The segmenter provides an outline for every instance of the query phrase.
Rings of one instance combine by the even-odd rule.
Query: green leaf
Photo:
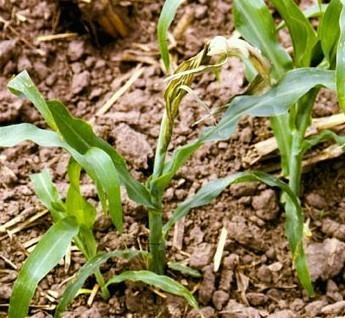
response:
[[[24,142],[25,141],[30,141],[44,147],[60,147],[64,148],[69,146],[54,132],[47,130],[41,129],[31,124],[18,124],[0,127],[0,147],[12,147]]]
[[[329,140],[334,140],[338,145],[343,146],[345,145],[345,136],[340,136],[335,133],[335,132],[328,130],[324,130],[319,133],[319,134],[311,136],[304,140],[301,151],[304,153],[313,147],[317,145],[322,142]]]
[[[129,173],[124,160],[110,145],[100,138],[95,135],[90,125],[84,121],[76,118],[72,116],[61,102],[57,101],[49,101],[48,104],[50,110],[63,137],[68,144],[82,154],[92,147],[100,148],[110,156],[119,175],[121,181],[126,187],[129,197],[138,203],[150,208],[154,207],[151,201],[151,198],[148,190],[141,184],[134,179]]]
[[[100,194],[104,192],[106,193],[109,204],[109,211],[115,226],[121,231],[123,223],[122,216],[122,211],[120,193],[120,185],[118,175],[111,159],[106,152],[98,148],[91,148],[83,155],[76,151],[58,137],[56,133],[41,129],[29,124],[20,124],[18,125],[12,125],[5,127],[0,127],[0,147],[11,147],[28,140],[32,141],[42,146],[61,147],[68,151],[72,156],[87,172],[96,183]]]
[[[104,263],[109,259],[113,257],[117,257],[126,259],[130,259],[134,257],[142,256],[147,257],[148,253],[141,251],[127,250],[122,251],[116,251],[105,253],[100,254],[96,256],[87,262],[78,272],[76,277],[68,285],[62,296],[58,305],[55,311],[54,318],[59,318],[68,305],[71,303],[76,296],[78,292],[83,286],[88,277],[92,275],[98,271],[100,266]]]
[[[157,35],[161,56],[163,60],[166,70],[169,71],[170,67],[170,61],[168,45],[168,38],[167,36],[168,30],[175,16],[177,10],[181,4],[182,4],[183,0],[166,0],[163,6],[159,19],[157,29]]]
[[[292,207],[286,210],[286,233],[297,273],[302,285],[308,292],[311,296],[313,293],[313,289],[303,248],[303,213],[298,198],[292,191],[289,186],[277,178],[263,172],[255,171],[250,171],[248,172],[240,172],[225,178],[218,179],[210,182],[204,186],[193,196],[178,205],[169,221],[164,226],[163,231],[163,235],[166,236],[171,227],[179,220],[183,217],[186,216],[191,209],[209,204],[214,199],[231,184],[250,181],[259,181],[273,187],[278,187],[287,195]]]
[[[160,189],[167,186],[177,171],[190,157],[196,150],[208,141],[218,141],[228,139],[235,130],[240,119],[244,115],[249,114],[262,117],[267,116],[276,116],[287,112],[290,106],[297,102],[300,98],[312,88],[316,86],[324,86],[335,90],[335,72],[310,68],[302,68],[289,71],[283,79],[273,88],[263,95],[259,96],[240,96],[233,99],[227,106],[227,110],[218,125],[205,131],[198,139],[177,149],[174,153],[171,160],[165,166],[162,176],[151,181],[154,189]]]
[[[59,262],[65,254],[73,238],[78,232],[78,226],[73,218],[64,218],[56,223],[47,231],[39,242],[34,250],[25,262],[20,271],[17,279],[14,285],[10,301],[9,312],[9,318],[24,318],[27,316],[30,303],[36,288],[40,280],[50,272]]]
[[[201,139],[211,141],[217,141],[229,138],[234,131],[240,118],[244,115],[249,115],[261,117],[272,116],[277,116],[286,113],[290,106],[294,104],[311,89],[317,86],[323,86],[335,90],[335,75],[334,71],[323,70],[314,68],[299,68],[288,72],[280,82],[266,93],[260,96],[240,96],[235,98],[227,106],[227,110],[217,126],[206,131]]]
[[[171,270],[177,271],[183,274],[184,275],[196,278],[198,278],[202,277],[201,273],[197,270],[187,266],[179,262],[168,262],[167,265]]]
[[[317,37],[315,32],[308,19],[304,15],[294,1],[290,0],[271,0],[273,4],[278,11],[281,16],[284,20],[289,30],[293,45],[294,49],[294,55],[295,63],[297,67],[306,67],[310,65],[311,60],[314,47],[317,42]]]
[[[245,0],[234,0],[233,5],[235,24],[236,28],[247,41],[259,48],[272,64],[273,77],[277,80],[281,78],[285,73],[292,66],[290,57],[285,51],[279,43],[277,39],[276,27],[270,12],[269,11],[263,0],[253,0],[249,1]]]
[[[345,3],[343,3],[343,6],[341,12],[339,21],[340,31],[340,35],[338,44],[337,48],[336,67],[336,75],[337,91],[337,95],[339,102],[340,106],[345,113]]]
[[[319,37],[321,42],[321,46],[325,56],[329,63],[332,68],[335,63],[336,58],[336,54],[340,31],[339,19],[342,8],[341,0],[332,0],[329,5],[321,21],[318,32]]]
[[[159,275],[154,273],[150,271],[146,271],[142,270],[143,271],[127,271],[113,277],[107,282],[107,286],[129,280],[132,281],[138,281],[143,282],[149,285],[151,285],[164,291],[181,297],[185,298],[189,305],[194,308],[198,308],[198,304],[191,292],[187,290],[184,286],[172,279],[164,275]]]
[[[56,126],[54,120],[45,100],[36,87],[33,83],[28,73],[24,70],[12,79],[9,81],[8,86],[9,90],[14,94],[18,96],[24,96],[30,100],[41,114],[49,126],[54,130],[56,130]]]
[[[47,209],[50,211],[55,222],[66,216],[66,208],[64,203],[60,197],[59,193],[52,181],[51,176],[48,170],[44,170],[41,172],[36,174],[32,174],[30,177],[33,184],[34,190],[37,196]]]
[[[120,181],[116,170],[111,159],[106,152],[99,148],[91,148],[83,155],[82,155],[75,151],[71,151],[73,158],[84,168],[87,173],[95,182],[99,193],[105,193],[109,206],[109,212],[112,219],[113,223],[120,232],[123,228],[123,220],[121,200]]]
[[[66,206],[67,212],[76,218],[79,225],[83,225],[87,228],[92,229],[96,216],[96,209],[88,202],[84,198],[81,193],[80,186],[79,182],[80,182],[81,167],[74,159],[70,159],[68,167],[68,174],[70,185],[67,192],[66,199]]]
[[[68,151],[72,156],[87,172],[96,183],[99,193],[106,193],[109,204],[109,210],[113,221],[118,230],[122,230],[122,212],[120,194],[120,187],[118,175],[111,159],[107,153],[98,148],[90,148],[85,154],[81,154],[59,138],[57,134],[53,132],[41,129],[29,124],[20,124],[0,127],[0,147],[11,147],[28,140],[36,143],[42,146],[53,147],[61,147]]]
[[[328,7],[328,4],[320,4],[322,5],[317,4],[313,4],[302,11],[302,12],[307,19],[322,17]],[[286,24],[284,20],[280,22],[277,28],[278,31],[286,27]]]
[[[30,100],[42,115],[50,127],[54,130],[58,129],[55,119],[59,118],[63,120],[68,120],[68,123],[74,125],[76,135],[69,135],[68,143],[78,151],[82,153],[86,152],[86,146],[102,148],[111,158],[120,176],[121,181],[125,184],[129,197],[136,202],[150,208],[155,208],[155,205],[151,202],[151,198],[148,190],[141,184],[132,177],[127,168],[124,160],[110,145],[100,138],[95,135],[89,125],[81,120],[73,118],[67,111],[62,103],[56,101],[46,102],[31,79],[26,71],[23,71],[9,82],[8,87],[15,95],[23,95]],[[55,145],[45,142],[47,135],[46,133],[42,139],[40,136],[34,136],[38,143],[43,146],[55,147]],[[10,129],[6,133],[6,138],[9,142],[17,137],[12,135]],[[60,121],[60,125],[59,132],[65,137],[66,132],[60,128],[65,128],[66,125]],[[29,126],[22,126],[28,133],[32,133],[32,128],[30,132]],[[2,140],[3,144],[6,145],[6,141]],[[51,111],[55,111],[54,115]],[[41,144],[38,142],[44,142]]]

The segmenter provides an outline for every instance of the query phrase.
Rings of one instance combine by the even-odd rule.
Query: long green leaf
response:
[[[104,263],[109,259],[113,257],[117,257],[125,259],[129,259],[140,256],[147,257],[148,255],[146,252],[130,250],[125,250],[123,251],[115,251],[101,254],[88,261],[78,272],[76,277],[69,284],[64,292],[56,309],[55,312],[54,318],[59,318],[63,312],[76,296],[78,292],[83,286],[88,277],[92,275],[98,271],[100,266]]]
[[[307,19],[322,17],[328,7],[328,4],[313,4],[302,11],[302,12]],[[279,30],[283,29],[286,25],[285,21],[284,20],[277,26],[277,30]]]
[[[319,37],[321,42],[321,46],[325,56],[329,63],[332,68],[335,64],[337,47],[340,31],[339,19],[342,8],[341,0],[332,0],[329,5],[321,21],[318,32]]]
[[[90,126],[86,123],[71,116],[62,103],[56,101],[46,102],[25,70],[10,81],[8,86],[11,91],[17,95],[22,95],[29,99],[40,112],[50,127],[54,130],[58,129],[55,119],[60,119],[60,127],[65,128],[67,124],[61,123],[61,120],[68,120],[68,123],[73,125],[75,135],[70,135],[71,131],[58,130],[65,138],[68,133],[68,144],[80,153],[86,152],[86,146],[100,148],[107,152],[113,161],[116,168],[120,176],[121,181],[125,184],[129,197],[138,203],[150,208],[154,208],[149,192],[146,188],[132,177],[127,168],[124,159],[106,142],[94,134]],[[8,131],[7,138],[12,139],[17,138]],[[53,145],[45,143],[46,146],[54,147]],[[35,138],[39,141],[43,140],[37,136]],[[42,139],[46,139],[46,133]],[[22,129],[30,130],[28,127]]]
[[[278,84],[265,94],[261,96],[240,96],[233,99],[231,103],[227,105],[227,110],[218,125],[205,131],[199,138],[199,139],[177,149],[170,160],[165,167],[163,174],[158,178],[152,181],[153,187],[159,189],[166,187],[182,164],[184,164],[196,150],[208,141],[218,141],[228,139],[235,130],[240,119],[244,115],[249,114],[255,116],[276,116],[287,112],[290,106],[297,102],[297,100],[315,86],[324,86],[335,90],[335,72],[310,68],[302,68],[289,71],[283,79]]]
[[[132,281],[138,281],[143,282],[147,284],[161,289],[166,292],[185,298],[189,305],[194,308],[198,308],[198,304],[194,297],[192,293],[179,283],[169,277],[162,275],[158,275],[150,271],[146,271],[142,270],[143,271],[128,271],[112,277],[107,283],[107,286],[129,280]]]
[[[303,13],[299,8],[294,1],[290,0],[270,0],[284,20],[289,30],[293,45],[294,49],[294,55],[295,63],[297,67],[306,67],[310,65],[312,54],[314,47],[317,42],[317,38],[316,33],[308,20]]]
[[[44,170],[41,172],[36,174],[32,174],[30,177],[33,184],[34,190],[36,194],[40,200],[44,205],[51,213],[53,217],[54,221],[57,221],[65,216],[66,216],[66,208],[64,202],[63,202],[55,185],[53,184],[51,176],[48,170]]]
[[[78,224],[83,225],[87,228],[92,229],[96,216],[96,209],[82,196],[80,188],[80,183],[81,167],[74,159],[70,159],[68,167],[68,174],[70,185],[67,192],[66,199],[66,206],[67,212],[76,218],[78,222]]]
[[[31,124],[22,123],[24,124],[18,124],[0,127],[0,147],[12,147],[17,145],[25,141],[30,141],[44,147],[60,147],[64,148],[68,146],[55,132],[39,128]]]
[[[340,35],[338,44],[337,48],[336,67],[336,72],[337,94],[339,103],[343,111],[345,112],[345,2],[343,2],[339,22],[340,31]]]
[[[182,4],[183,0],[166,0],[163,6],[159,19],[157,29],[157,35],[161,56],[163,60],[166,70],[169,71],[170,67],[170,61],[168,45],[168,38],[167,36],[168,30],[175,16],[178,7]]]
[[[51,147],[61,147],[68,151],[72,156],[87,172],[96,183],[98,189],[103,188],[98,192],[106,192],[109,203],[109,210],[113,221],[118,230],[121,230],[123,226],[119,179],[112,160],[106,152],[98,148],[91,148],[84,154],[80,153],[66,143],[54,132],[41,129],[29,124],[19,124],[2,127],[0,127],[0,147],[11,147],[28,140],[32,141],[42,146]]]
[[[329,140],[333,140],[339,145],[344,147],[345,145],[345,136],[340,136],[335,133],[335,132],[329,130],[325,130],[316,135],[311,136],[304,140],[301,151],[304,153],[313,147],[317,145],[322,142]]]
[[[121,200],[120,181],[116,170],[111,159],[106,152],[99,148],[90,148],[83,156],[74,150],[71,153],[73,157],[85,170],[88,174],[96,183],[97,188],[102,190],[98,190],[99,193],[105,193],[109,206],[109,212],[112,219],[113,223],[120,232],[123,228],[123,221]]]
[[[234,0],[233,5],[235,24],[236,28],[247,41],[259,48],[272,64],[273,69],[272,70],[274,78],[277,80],[284,75],[287,70],[291,68],[291,59],[279,43],[277,39],[276,27],[270,12],[269,11],[263,0],[253,0],[249,1],[245,0]]]
[[[59,262],[66,252],[69,245],[74,237],[78,232],[78,226],[73,218],[64,218],[53,225],[41,239],[32,253],[27,259],[20,271],[17,279],[14,285],[10,301],[9,312],[9,318],[26,318],[28,311],[30,302],[34,294],[36,288],[40,280],[50,272]]]
[[[247,114],[260,117],[273,116],[277,116],[286,113],[290,106],[294,104],[311,89],[317,86],[323,86],[335,91],[335,75],[334,71],[330,71],[312,68],[299,68],[288,72],[280,82],[266,93],[260,96],[241,96],[234,98],[232,102],[227,105],[227,110],[218,125],[214,128],[208,130],[204,135],[204,140],[220,140],[229,138],[234,131],[241,116]]]
[[[289,243],[289,245],[299,279],[302,285],[308,292],[311,296],[313,293],[313,289],[303,249],[303,212],[300,205],[299,200],[296,195],[292,192],[288,185],[277,178],[262,172],[256,171],[251,171],[247,172],[241,172],[228,177],[215,180],[210,182],[204,186],[193,196],[189,198],[182,203],[178,205],[172,216],[163,228],[163,235],[166,236],[173,224],[188,214],[191,209],[209,204],[215,198],[231,184],[250,181],[260,181],[270,186],[279,188],[288,196],[293,208],[286,210],[286,233]]]
[[[249,1],[245,0],[234,0],[234,12],[235,26],[240,32],[245,39],[253,44],[262,51],[264,55],[268,58],[272,65],[272,69],[271,76],[274,81],[278,81],[292,66],[291,58],[279,43],[277,37],[277,30],[270,12],[269,11],[263,0],[253,0]],[[290,144],[291,134],[289,130],[288,119],[287,113],[286,115],[276,116],[271,118],[271,125],[277,140],[282,162],[284,163],[288,161],[288,157],[290,150]]]
[[[56,126],[54,120],[45,100],[37,88],[33,83],[27,71],[23,71],[8,82],[8,87],[12,93],[18,96],[24,96],[30,100],[41,114],[49,126],[54,130],[56,130]]]
[[[98,189],[102,188],[99,192],[106,192],[109,203],[109,210],[114,223],[120,231],[122,228],[122,212],[120,196],[120,189],[119,180],[117,176],[117,172],[114,167],[112,161],[106,153],[100,149],[96,148],[92,148],[83,155],[79,153],[65,143],[53,132],[41,129],[29,124],[20,124],[4,127],[0,127],[0,147],[7,147],[14,146],[27,140],[29,140],[43,146],[57,147],[61,147],[68,151],[79,164],[86,170],[93,180],[97,183]]]
[[[148,207],[153,207],[149,193],[147,189],[133,178],[128,171],[124,159],[107,143],[102,139],[95,135],[90,125],[84,121],[74,117],[70,114],[62,103],[58,101],[50,101],[47,103],[62,136],[68,144],[82,154],[92,147],[100,148],[110,156],[114,163],[115,167],[118,172],[121,181],[126,187],[129,197],[138,203]]]

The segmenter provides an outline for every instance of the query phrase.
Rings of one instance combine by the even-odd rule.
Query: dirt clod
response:
[[[78,73],[73,75],[71,87],[71,92],[72,90],[73,95],[77,95],[89,87],[90,83],[90,74],[88,71],[84,71],[80,73]]]
[[[335,317],[336,315],[345,314],[345,300],[343,300],[326,306],[321,309],[321,312],[326,315],[331,315],[329,316]]]
[[[268,189],[263,191],[258,195],[253,197],[252,204],[253,207],[257,216],[262,219],[267,221],[272,220],[276,217],[279,210],[278,201],[276,194],[272,189]]]
[[[261,293],[247,293],[246,296],[247,299],[250,304],[254,306],[258,306],[263,305],[268,301],[268,297],[265,294]]]
[[[127,125],[125,124],[120,124],[113,130],[112,134],[116,141],[116,147],[121,154],[130,162],[135,166],[143,168],[148,168],[148,159],[153,156],[153,151],[150,145],[147,140],[146,136],[136,131]]]
[[[215,280],[216,278],[211,265],[206,267],[205,267],[203,271],[203,279],[199,287],[198,294],[200,302],[205,305],[211,300],[213,292],[214,292],[215,288]]]
[[[322,196],[316,192],[312,192],[308,194],[307,194],[305,199],[306,199],[307,204],[308,204],[313,207],[320,210],[326,208],[327,204],[323,196]]]
[[[327,302],[324,300],[316,300],[318,301],[314,301],[306,305],[304,309],[305,312],[307,317],[309,318],[315,317],[321,314],[321,309],[327,305]]]
[[[193,253],[190,258],[189,262],[190,266],[195,268],[200,269],[209,264],[212,258],[214,249],[212,245],[207,243],[202,243],[194,249]]]
[[[229,299],[229,295],[227,292],[220,290],[216,291],[215,291],[212,297],[213,304],[214,304],[216,309],[219,310],[221,310],[225,304],[226,304]]]
[[[230,300],[227,305],[222,314],[222,318],[260,318],[261,316],[259,312],[259,311],[252,307],[248,307],[235,301],[236,300]]]
[[[68,53],[69,59],[73,62],[78,60],[84,55],[85,51],[85,42],[81,40],[74,40],[70,42],[68,48]]]
[[[6,63],[10,61],[16,53],[16,47],[17,41],[15,40],[6,40],[0,42],[0,66],[3,67]]]
[[[322,243],[315,243],[311,244],[307,247],[306,252],[308,259],[310,274],[313,281],[317,280],[319,278],[326,280],[331,278],[338,274],[343,269],[345,262],[345,243],[344,243],[334,238],[332,239],[327,239]]]
[[[293,311],[289,310],[281,310],[269,315],[267,318],[296,318],[298,317]]]

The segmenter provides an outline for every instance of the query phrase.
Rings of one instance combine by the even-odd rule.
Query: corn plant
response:
[[[325,87],[336,91],[340,105],[345,111],[345,2],[340,0],[333,0],[327,5],[320,3],[302,12],[293,0],[270,0],[283,21],[276,25],[267,6],[263,0],[234,0],[233,13],[236,29],[244,40],[258,49],[258,55],[267,58],[271,66],[269,72],[261,72],[257,65],[257,59],[250,59],[241,51],[239,55],[246,67],[246,77],[250,84],[246,93],[232,99],[218,125],[205,131],[198,140],[177,150],[166,170],[172,173],[176,171],[176,160],[186,160],[198,146],[208,141],[217,141],[229,138],[233,132],[240,117],[245,114],[256,116],[270,117],[271,126],[279,148],[281,158],[282,178],[287,179],[289,191],[296,197],[300,197],[301,173],[303,154],[313,146],[327,139],[332,139],[343,145],[345,139],[330,131],[324,131],[318,135],[306,139],[305,134],[311,122],[311,111],[320,88]],[[285,207],[286,223],[286,232],[293,261],[299,280],[310,296],[314,293],[303,248],[303,234],[304,220],[302,208],[291,201],[291,197],[281,196]],[[170,67],[165,34],[181,1],[166,1],[163,11],[168,17],[161,17],[161,27],[158,31],[163,60],[168,71]],[[287,29],[292,40],[293,54],[289,54],[278,41],[278,33],[279,29]],[[227,56],[231,50],[230,40],[219,38],[218,53]],[[318,27],[314,27],[308,18],[319,18]]]
[[[180,65],[171,77],[164,96],[166,105],[162,118],[160,133],[157,143],[152,175],[144,185],[135,180],[127,169],[125,161],[113,147],[95,135],[88,123],[72,116],[60,101],[45,101],[25,71],[13,78],[7,86],[14,94],[23,95],[31,101],[45,120],[50,129],[42,129],[30,124],[23,124],[0,127],[0,147],[11,147],[28,140],[44,147],[60,147],[71,155],[67,173],[70,183],[65,200],[61,199],[47,171],[34,175],[32,179],[37,195],[52,214],[54,223],[25,262],[14,286],[9,309],[9,317],[24,318],[38,283],[62,258],[73,240],[88,260],[68,286],[57,307],[54,317],[59,317],[89,276],[94,274],[101,287],[103,298],[108,296],[107,286],[127,280],[141,281],[185,298],[190,305],[197,308],[197,304],[192,294],[177,282],[164,275],[166,266],[165,253],[165,242],[167,234],[173,225],[192,209],[208,204],[232,183],[247,181],[260,181],[283,190],[286,215],[286,232],[295,268],[302,285],[311,296],[313,290],[303,250],[303,212],[298,198],[301,175],[301,160],[305,151],[318,142],[331,137],[340,140],[335,134],[328,132],[311,139],[304,139],[304,133],[309,124],[311,108],[318,90],[322,86],[337,90],[340,102],[344,105],[342,82],[344,61],[342,48],[345,40],[343,30],[345,15],[342,3],[334,0],[326,7],[310,10],[308,15],[322,19],[319,28],[315,30],[304,15],[292,1],[272,1],[284,20],[280,28],[288,27],[294,46],[293,58],[284,51],[277,40],[276,28],[269,12],[263,1],[257,0],[251,2],[236,0],[234,11],[236,25],[245,40],[217,37],[209,42],[199,54]],[[241,115],[270,116],[281,154],[283,173],[288,182],[261,172],[243,172],[208,183],[194,195],[178,205],[171,218],[164,223],[163,212],[163,195],[178,169],[204,144],[229,138],[236,128]],[[219,70],[229,56],[236,56],[243,60],[247,68],[247,77],[250,84],[245,94],[232,98],[218,124],[203,131],[197,139],[175,150],[170,160],[166,158],[180,104],[185,95],[189,92],[194,77],[203,72]],[[148,253],[133,250],[115,251],[107,253],[98,252],[92,231],[96,210],[81,196],[79,182],[82,169],[94,180],[103,212],[109,213],[116,228],[120,233],[123,227],[120,187],[124,185],[130,199],[147,208],[150,232]],[[99,266],[111,257],[133,258],[139,256],[148,258],[149,267],[139,271],[122,272],[104,283]],[[164,42],[166,32],[181,1],[167,1],[163,9],[158,30],[160,42]],[[167,69],[169,69],[169,54],[163,44],[162,49]],[[330,17],[341,10],[336,19]]]

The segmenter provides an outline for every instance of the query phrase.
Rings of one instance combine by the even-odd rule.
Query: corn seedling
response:
[[[73,240],[88,260],[68,286],[55,311],[55,317],[59,317],[90,275],[95,275],[101,287],[103,297],[107,297],[107,287],[125,280],[140,281],[185,298],[192,307],[197,308],[197,303],[190,291],[164,274],[166,266],[165,253],[165,239],[171,227],[192,209],[208,204],[232,183],[247,181],[260,181],[282,190],[286,214],[286,231],[294,266],[302,286],[312,295],[313,290],[303,249],[303,212],[298,198],[301,178],[301,164],[304,152],[322,140],[332,138],[340,142],[344,141],[332,132],[325,131],[320,135],[304,138],[311,119],[311,109],[320,86],[336,90],[342,106],[344,93],[342,85],[345,65],[343,55],[345,10],[341,1],[333,0],[327,7],[321,6],[310,15],[321,19],[320,25],[316,31],[301,10],[291,1],[271,1],[285,22],[278,27],[289,29],[294,48],[293,58],[283,49],[277,40],[276,29],[268,9],[262,0],[247,1],[234,0],[234,11],[236,26],[244,39],[217,37],[209,42],[200,53],[181,64],[170,78],[164,97],[166,104],[157,145],[152,175],[144,185],[135,180],[128,171],[125,161],[113,147],[95,135],[88,123],[72,116],[60,101],[45,101],[25,71],[13,78],[8,86],[13,93],[24,96],[32,102],[45,120],[50,129],[42,129],[30,124],[22,124],[0,127],[0,147],[12,147],[25,141],[31,141],[43,147],[60,147],[71,155],[67,173],[70,184],[65,200],[61,199],[47,172],[34,175],[32,179],[37,195],[52,214],[54,223],[25,262],[14,285],[9,311],[9,318],[24,318],[38,283],[61,259]],[[194,195],[179,204],[169,220],[163,223],[163,194],[178,169],[205,143],[228,139],[235,130],[241,117],[248,114],[254,116],[265,116],[270,117],[281,155],[283,175],[288,181],[257,171],[241,172],[206,184]],[[188,92],[195,76],[206,71],[218,71],[230,56],[236,56],[244,62],[249,86],[244,94],[232,98],[218,124],[203,131],[197,139],[175,150],[170,160],[166,159],[175,121],[181,101]],[[150,232],[148,253],[132,250],[99,253],[92,231],[96,210],[81,196],[79,183],[82,169],[88,174],[95,184],[103,212],[109,213],[116,228],[120,233],[123,227],[120,187],[124,185],[130,199],[147,208]],[[105,283],[99,270],[100,265],[112,257],[130,258],[140,256],[148,259],[149,267],[139,271],[122,272]],[[181,1],[168,1],[163,9],[158,29],[159,39],[166,68],[169,69],[169,55],[165,41],[167,30]],[[188,272],[175,264],[175,268]],[[337,12],[337,20],[332,16]]]
[[[268,72],[258,66],[257,59],[250,59],[244,54],[237,55],[245,62],[247,79],[250,84],[246,93],[232,99],[218,125],[205,131],[198,140],[177,150],[167,170],[175,171],[174,163],[177,158],[186,160],[194,149],[206,141],[217,141],[230,138],[241,115],[248,114],[253,116],[270,117],[271,125],[281,156],[282,177],[288,180],[288,188],[292,195],[288,197],[282,196],[286,214],[286,233],[292,255],[293,264],[302,285],[310,296],[314,293],[303,248],[303,232],[304,216],[299,203],[291,203],[291,197],[297,198],[300,194],[301,175],[303,155],[313,146],[325,140],[333,139],[342,146],[345,138],[327,130],[306,138],[306,133],[311,123],[311,113],[317,94],[322,86],[336,91],[341,108],[345,110],[344,98],[345,94],[345,1],[333,0],[327,5],[320,3],[303,12],[292,0],[270,0],[283,21],[276,26],[267,6],[263,0],[234,0],[233,14],[236,28],[244,40],[258,50],[257,56],[262,55],[261,61],[266,58],[271,66]],[[169,55],[164,34],[171,20],[165,18],[158,33],[165,68],[169,70]],[[289,54],[278,41],[278,32],[286,28],[292,41],[293,53]],[[219,54],[227,55],[230,51],[229,40],[218,39],[224,43],[217,46]],[[172,19],[181,1],[172,0],[166,2],[164,9],[173,7],[175,11],[169,12]],[[316,29],[308,19],[313,17],[320,19]]]

